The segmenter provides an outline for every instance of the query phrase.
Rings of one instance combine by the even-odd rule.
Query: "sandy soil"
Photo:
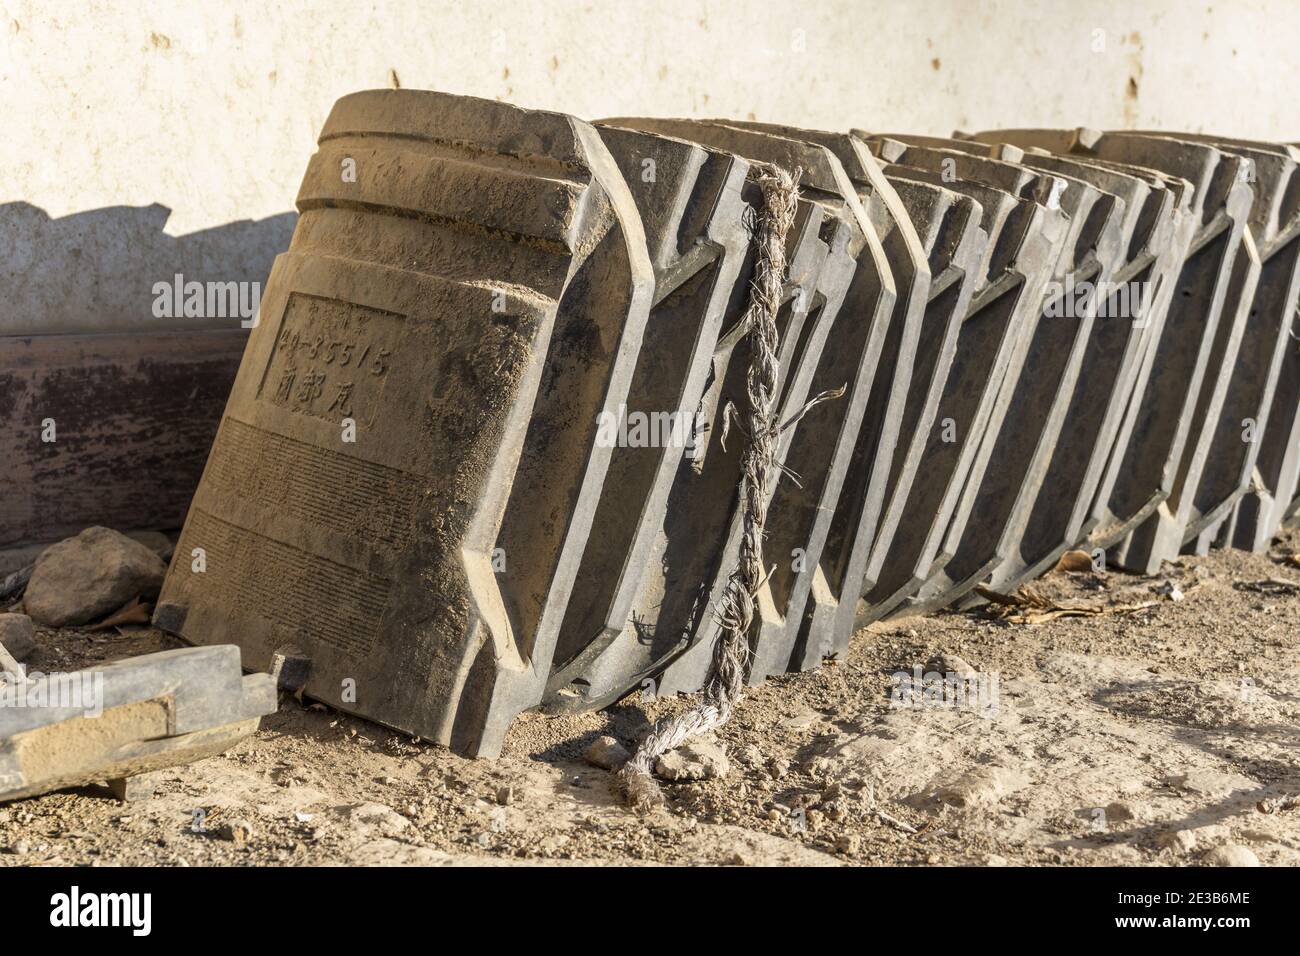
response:
[[[856,635],[849,657],[811,673],[785,676],[751,692],[716,738],[731,761],[726,777],[667,785],[668,807],[644,818],[621,807],[608,772],[583,761],[588,744],[603,733],[633,745],[650,720],[688,702],[631,698],[606,713],[562,717],[527,714],[516,722],[500,761],[468,761],[375,725],[288,697],[256,734],[223,756],[162,772],[158,794],[148,801],[120,805],[105,789],[88,788],[0,806],[0,865],[69,864],[525,864],[539,862],[826,865],[1189,865],[1256,858],[1266,865],[1300,865],[1300,807],[1285,809],[1284,798],[1300,792],[1300,567],[1287,557],[1300,550],[1300,535],[1292,531],[1267,556],[1230,552],[1180,560],[1159,577],[1056,572],[1035,586],[1046,600],[1108,607],[1107,613],[1028,624],[996,618],[982,610],[876,624]],[[44,630],[31,667],[58,671],[174,645],[164,634],[142,627],[113,634]],[[957,655],[983,676],[984,700],[899,700],[897,673],[925,667],[937,655]]]

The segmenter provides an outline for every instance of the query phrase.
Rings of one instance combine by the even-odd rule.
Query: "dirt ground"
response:
[[[1300,789],[1300,567],[1287,557],[1300,549],[1300,534],[1290,532],[1265,556],[1231,551],[1181,560],[1158,577],[1055,572],[1035,586],[1047,601],[1105,606],[1107,613],[1026,623],[993,618],[987,611],[952,612],[873,625],[855,636],[849,657],[810,673],[780,677],[750,692],[717,738],[731,760],[726,777],[666,785],[669,806],[643,818],[621,807],[608,772],[585,763],[584,750],[601,733],[633,745],[650,720],[689,702],[630,698],[608,712],[560,717],[527,714],[516,722],[501,760],[471,761],[289,695],[255,735],[222,756],[162,772],[154,798],[121,805],[103,788],[87,788],[0,806],[0,865],[532,864],[542,862],[776,865],[1193,865],[1253,856],[1266,865],[1300,865],[1300,809],[1283,803]],[[114,632],[41,631],[32,669],[62,670],[173,646],[172,639],[150,628]],[[957,655],[982,675],[987,696],[976,701],[899,700],[897,672],[911,672],[939,655]]]

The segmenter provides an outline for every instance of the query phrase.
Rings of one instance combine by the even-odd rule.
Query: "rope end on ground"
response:
[[[618,778],[624,801],[629,808],[644,813],[663,807],[666,801],[658,781],[651,775],[642,770],[633,768],[630,764],[619,771]]]

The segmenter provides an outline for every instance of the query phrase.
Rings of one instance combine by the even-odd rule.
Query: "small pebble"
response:
[[[243,819],[234,819],[220,826],[217,831],[217,836],[222,839],[233,843],[236,849],[241,849],[247,846],[253,837],[254,831],[251,823]]]
[[[835,841],[835,848],[837,852],[845,855],[854,856],[858,854],[861,846],[861,837],[857,834],[848,833],[839,835]]]
[[[616,739],[610,736],[601,736],[590,745],[584,755],[586,761],[594,766],[610,771],[617,771],[629,760],[631,755],[623,745]]]

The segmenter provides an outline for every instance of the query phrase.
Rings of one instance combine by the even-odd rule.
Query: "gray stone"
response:
[[[0,644],[15,660],[20,662],[26,659],[36,647],[34,626],[31,618],[24,614],[6,613],[0,615]]]
[[[156,553],[144,545],[108,528],[90,527],[78,535],[48,547],[38,559],[24,596],[25,609],[35,623],[52,627],[86,624],[120,608],[135,597],[156,595],[161,585],[167,568]]]
[[[943,652],[936,655],[927,662],[925,670],[945,674],[953,674],[961,677],[977,674],[978,670],[960,656],[954,653]]]

